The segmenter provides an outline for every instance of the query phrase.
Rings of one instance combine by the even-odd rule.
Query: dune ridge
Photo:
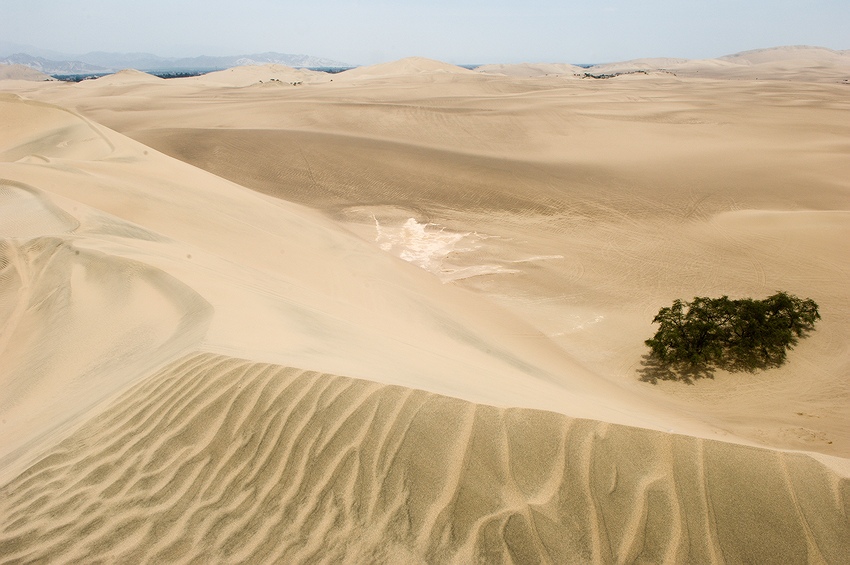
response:
[[[575,65],[559,63],[520,63],[518,64],[489,64],[476,67],[474,71],[479,73],[502,74],[515,77],[568,76],[581,74],[586,71],[583,68]]]
[[[157,111],[137,110],[112,98],[106,104],[123,111],[98,110],[91,113],[150,146],[255,190],[319,210],[379,248],[384,234],[401,229],[412,219],[419,225],[430,223],[449,234],[473,234],[446,257],[438,276],[451,279],[451,272],[488,274],[457,279],[452,285],[470,289],[523,317],[594,373],[627,388],[636,378],[653,314],[676,298],[711,295],[766,296],[779,289],[815,299],[827,313],[812,337],[798,344],[787,366],[763,374],[723,376],[691,388],[663,382],[651,390],[636,384],[630,391],[703,417],[730,434],[775,447],[818,451],[846,457],[850,449],[847,403],[850,395],[847,329],[842,320],[848,307],[846,258],[850,252],[847,194],[846,99],[841,85],[719,80],[694,81],[668,76],[642,79],[640,85],[593,80],[522,79],[489,76],[488,82],[442,83],[411,90],[406,79],[360,89],[298,91],[286,100],[251,96],[232,101],[229,113],[218,100],[207,114],[199,104],[163,129]],[[415,257],[414,250],[391,245],[397,256]]]
[[[666,71],[682,77],[699,78],[748,80],[787,80],[818,82],[847,83],[850,79],[850,54],[846,51],[840,51],[814,46],[786,46],[748,51],[712,59],[696,60],[667,58],[645,59],[597,65],[592,66],[587,72],[594,73],[626,73],[642,71]]]
[[[475,71],[486,74],[501,74],[517,77],[553,77],[642,78],[640,76],[665,74],[691,78],[750,80],[770,80],[842,83],[850,82],[850,55],[847,50],[841,51],[815,46],[785,46],[747,51],[710,59],[688,59],[668,57],[646,58],[595,64],[585,68],[562,64],[495,64],[478,66]]]
[[[134,69],[125,69],[93,79],[80,82],[80,87],[95,87],[107,85],[112,86],[118,86],[141,83],[159,84],[166,80],[152,74]]]
[[[242,87],[257,84],[261,82],[307,83],[330,80],[328,73],[303,69],[298,69],[279,64],[265,64],[261,65],[248,65],[207,73],[197,77],[187,77],[175,80],[182,82],[216,86],[225,86]]]
[[[823,47],[804,45],[793,45],[789,46],[777,47],[750,50],[728,55],[718,58],[722,60],[746,64],[774,63],[784,60],[804,60],[809,62],[832,63],[846,66],[850,65],[850,50],[835,50]]]
[[[848,507],[850,481],[808,457],[578,419],[534,410],[492,408],[410,389],[202,353],[181,358],[133,388],[1,490],[0,514],[6,517],[0,533],[1,562],[35,561],[61,554],[65,563],[102,559],[122,561],[311,562],[559,562],[578,558],[588,562],[746,562],[754,560],[838,563],[850,550]]]
[[[618,387],[595,382],[591,374],[523,320],[461,289],[449,286],[309,210],[265,197],[167,157],[147,151],[146,147],[77,117],[78,126],[66,130],[72,137],[56,144],[54,122],[45,121],[43,142],[25,141],[48,158],[34,163],[26,157],[0,166],[0,175],[29,180],[51,201],[81,222],[73,241],[74,246],[122,261],[141,262],[187,286],[215,311],[202,335],[206,348],[261,360],[415,387],[493,404],[526,403],[538,408],[565,410],[662,428],[669,417],[632,398]],[[74,116],[47,105],[18,100],[20,115]],[[608,408],[587,406],[587,396],[598,396]],[[6,154],[17,158],[22,148],[12,143]],[[197,201],[206,201],[203,215],[197,213]],[[76,148],[93,143],[89,155]],[[456,379],[458,373],[470,373],[467,379]],[[225,274],[211,278],[211,271]]]
[[[630,398],[615,386],[595,385],[590,374],[523,321],[381,251],[314,213],[267,198],[166,157],[69,112],[41,103],[11,98],[2,107],[14,119],[0,157],[0,177],[9,178],[2,186],[4,252],[3,339],[7,344],[0,369],[7,402],[0,407],[6,437],[0,446],[0,477],[9,477],[26,465],[38,447],[56,441],[86,419],[88,412],[154,368],[202,342],[209,350],[444,393],[494,404],[527,405],[663,428],[670,417]],[[586,402],[595,395],[608,407]],[[202,216],[197,213],[198,201],[206,202]]]
[[[336,79],[343,81],[356,79],[387,78],[403,76],[425,76],[429,77],[457,75],[475,75],[474,71],[455,65],[423,57],[408,57],[396,61],[381,63],[349,69],[337,74]]]
[[[44,81],[52,81],[56,80],[49,75],[36,70],[24,65],[14,64],[10,65],[4,64],[0,64],[0,80]]]

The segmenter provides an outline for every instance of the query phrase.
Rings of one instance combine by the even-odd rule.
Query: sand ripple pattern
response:
[[[810,457],[607,424],[528,409],[499,409],[399,387],[201,353],[184,357],[133,388],[0,490],[0,563],[52,562],[191,563],[635,563],[769,563],[842,562],[850,553],[850,484]]]

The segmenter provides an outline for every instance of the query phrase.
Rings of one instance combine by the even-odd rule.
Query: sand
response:
[[[8,521],[4,540],[7,558],[31,561],[61,556],[66,561],[175,562],[194,560],[209,562],[519,562],[711,562],[725,559],[748,562],[840,562],[850,550],[846,518],[834,495],[847,497],[847,489],[826,466],[804,455],[759,449],[522,409],[497,409],[406,388],[205,354],[187,356],[146,379],[6,487],[2,510]]]
[[[810,46],[789,46],[743,52],[714,59],[696,60],[669,58],[641,59],[597,65],[585,71],[594,74],[664,71],[681,77],[732,80],[769,80],[817,82],[850,84],[850,52]]]
[[[503,74],[507,76],[518,77],[535,77],[552,76],[556,77],[563,76],[567,77],[571,76],[580,75],[587,71],[584,68],[568,64],[544,63],[523,63],[519,64],[493,64],[483,65],[475,69],[476,72],[491,74]]]
[[[51,81],[55,80],[51,76],[26,66],[17,64],[8,65],[6,64],[0,64],[0,80],[6,81],[11,80],[34,81]]]
[[[850,413],[847,258],[850,254],[850,147],[842,53],[786,48],[725,61],[675,63],[715,69],[713,79],[652,72],[597,79],[505,68],[475,72],[419,57],[330,75],[274,67],[247,67],[191,79],[162,80],[132,70],[80,84],[0,81],[0,400],[0,562],[599,562],[841,562],[850,551]],[[699,295],[766,296],[779,288],[818,301],[823,319],[779,369],[752,374],[718,374],[692,383],[646,381],[643,340],[652,335],[651,316],[673,299]],[[776,71],[773,80],[741,78],[742,61]]]

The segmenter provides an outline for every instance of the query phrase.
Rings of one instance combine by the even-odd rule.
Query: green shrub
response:
[[[671,307],[662,307],[652,322],[660,325],[654,337],[645,342],[650,349],[650,361],[658,366],[692,372],[721,368],[734,371],[751,371],[779,366],[785,362],[787,351],[811,331],[820,317],[817,304],[811,299],[802,299],[784,292],[779,292],[763,300],[745,299],[732,300],[725,296],[718,298],[695,297],[692,302],[674,301]]]

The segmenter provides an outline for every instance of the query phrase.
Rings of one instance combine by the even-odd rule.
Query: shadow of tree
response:
[[[744,358],[721,359],[705,365],[694,365],[686,362],[674,363],[663,363],[650,353],[643,355],[641,362],[641,367],[638,371],[640,381],[655,384],[662,380],[682,382],[686,384],[693,384],[696,380],[704,378],[714,378],[714,372],[718,369],[732,373],[739,372],[752,373],[782,366],[785,360],[784,356],[765,357],[759,358],[755,356]]]
[[[695,380],[703,378],[714,378],[714,368],[710,366],[696,366],[686,363],[668,364],[662,363],[655,357],[650,354],[645,354],[642,358],[641,367],[638,371],[641,381],[656,384],[661,380],[682,382],[686,384],[694,384]]]

